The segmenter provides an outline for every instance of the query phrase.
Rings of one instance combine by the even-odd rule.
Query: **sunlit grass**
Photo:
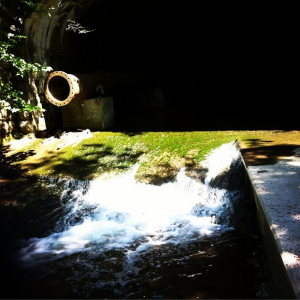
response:
[[[20,150],[24,152],[31,150],[33,154],[20,163],[25,174],[41,176],[45,175],[89,179],[94,178],[104,174],[124,172],[139,162],[140,166],[136,176],[138,180],[146,182],[171,180],[181,167],[199,163],[213,150],[225,143],[233,142],[237,140],[242,147],[255,147],[274,144],[277,140],[281,142],[286,141],[287,132],[255,131],[206,131],[202,132],[147,132],[129,135],[124,133],[106,132],[94,132],[92,137],[84,139],[79,143],[60,148],[61,139],[55,139],[48,143],[43,139],[36,139],[29,142]],[[293,138],[297,139],[300,132],[295,132]]]

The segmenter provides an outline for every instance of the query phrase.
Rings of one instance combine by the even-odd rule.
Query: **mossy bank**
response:
[[[236,141],[247,159],[263,163],[272,156],[273,160],[276,159],[276,155],[292,155],[291,149],[300,146],[300,131],[211,131],[189,132],[98,132],[81,131],[77,132],[65,132],[58,136],[53,136],[46,138],[39,138],[14,140],[1,147],[2,163],[6,166],[1,168],[0,177],[5,177],[11,170],[15,176],[46,176],[74,178],[84,180],[124,172],[135,164],[139,164],[139,168],[135,178],[141,182],[160,184],[174,179],[179,169],[183,167],[192,168],[199,166],[199,162],[214,149],[219,148],[222,144]],[[273,149],[276,145],[277,149],[288,146],[290,151],[269,154],[266,150],[258,156],[250,151],[254,149]]]

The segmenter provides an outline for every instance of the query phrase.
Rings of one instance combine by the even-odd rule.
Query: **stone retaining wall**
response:
[[[9,111],[0,110],[0,140],[2,143],[10,140],[14,136],[27,135],[29,136],[34,135],[39,131],[43,131],[47,129],[44,112],[38,111],[31,113],[27,112],[19,113],[12,113]],[[23,99],[29,103],[44,108],[44,110],[47,106],[42,103],[46,100],[41,96],[44,92],[42,81],[38,80],[40,75],[29,75],[23,78],[19,76],[16,76],[16,71],[10,63],[6,63],[0,60],[0,77],[2,81],[9,80],[13,83],[16,90],[23,92]],[[30,12],[28,6],[18,1],[6,1],[0,0],[0,37],[1,41],[6,41],[9,35],[24,35],[24,26],[26,18],[28,18]],[[37,62],[32,60],[29,47],[28,48],[29,42],[27,39],[22,39],[12,50],[15,55],[24,59],[28,62]]]

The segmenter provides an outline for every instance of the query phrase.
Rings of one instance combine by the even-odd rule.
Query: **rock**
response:
[[[35,132],[36,130],[35,126],[31,123],[33,122],[27,121],[21,121],[19,124],[20,129],[23,134],[29,134]]]

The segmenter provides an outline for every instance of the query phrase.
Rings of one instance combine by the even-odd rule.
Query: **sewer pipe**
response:
[[[82,74],[68,74],[62,71],[55,71],[50,73],[46,81],[45,88],[45,94],[49,102],[57,106],[64,106],[75,100],[81,100],[104,96],[114,91],[120,90],[124,92],[127,89],[131,90],[143,84],[144,78],[140,73],[112,73],[106,74],[100,71],[96,71],[92,73]]]
[[[99,96],[103,95],[106,83],[106,79],[105,74],[101,72],[97,72],[88,74],[68,74],[62,71],[55,71],[50,73],[46,81],[45,88],[45,94],[49,102],[57,106],[64,106],[68,104],[74,100],[81,100]]]

